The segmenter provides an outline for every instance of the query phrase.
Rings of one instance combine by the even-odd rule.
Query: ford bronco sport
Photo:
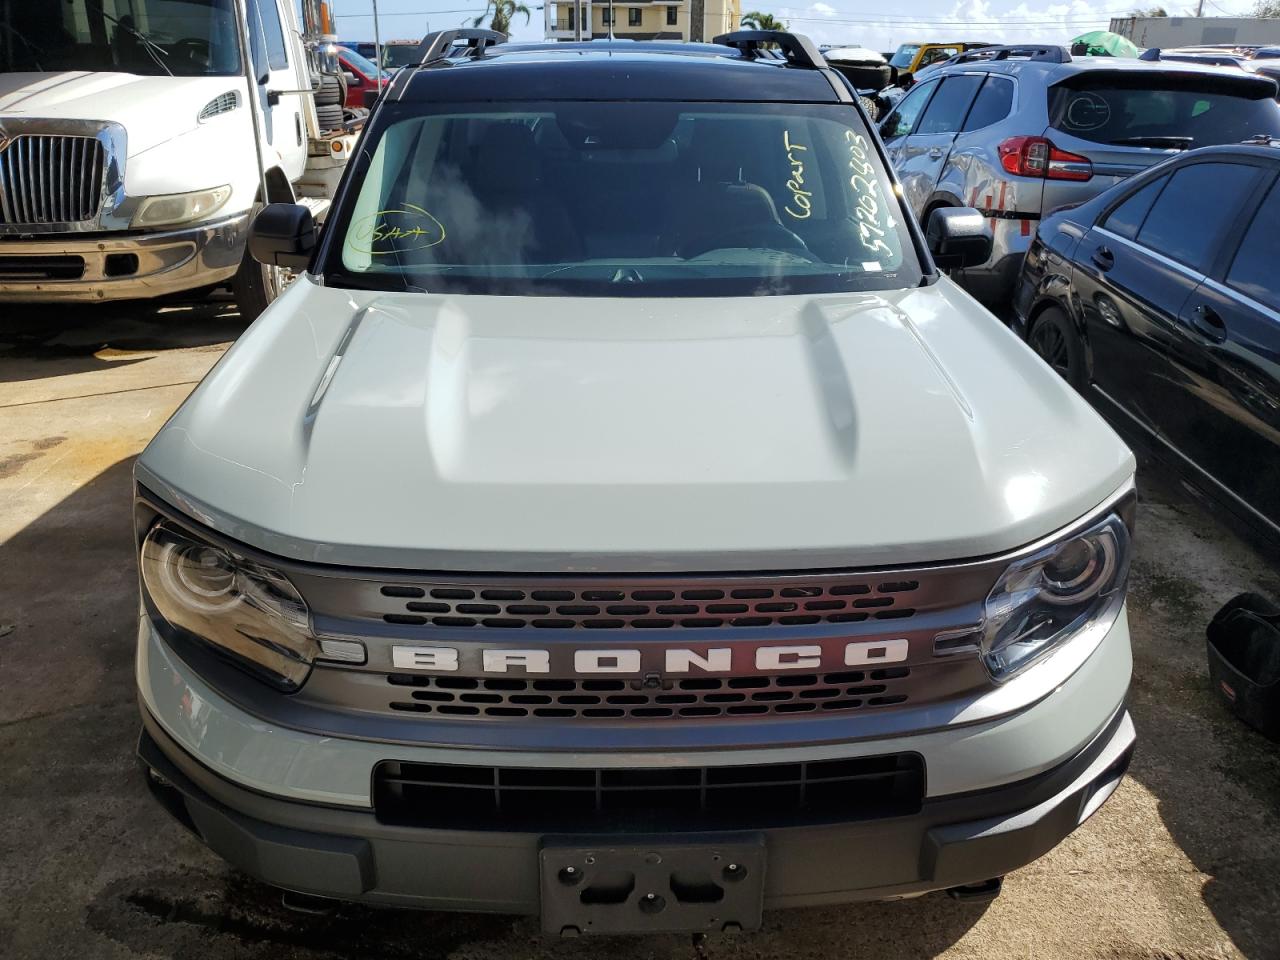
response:
[[[142,590],[137,667],[143,725],[139,751],[155,796],[210,847],[242,870],[292,892],[393,905],[537,915],[550,934],[755,929],[764,908],[922,895],[994,896],[1003,875],[1045,853],[1098,809],[1124,776],[1135,735],[1124,703],[1132,666],[1124,603],[1134,505],[1133,456],[1087,405],[1015,336],[938,272],[989,256],[990,232],[976,211],[941,211],[921,234],[848,87],[806,38],[771,31],[730,34],[711,44],[509,44],[487,30],[433,34],[379,102],[321,237],[303,208],[269,205],[253,226],[254,254],[298,276],[218,364],[148,447],[136,466],[136,514]]]

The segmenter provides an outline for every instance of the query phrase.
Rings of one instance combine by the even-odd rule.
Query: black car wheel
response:
[[[1084,382],[1084,349],[1079,336],[1067,315],[1058,307],[1048,307],[1037,316],[1028,334],[1028,343],[1037,354],[1075,388],[1080,389]]]

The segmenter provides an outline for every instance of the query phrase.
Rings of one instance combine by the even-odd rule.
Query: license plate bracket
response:
[[[543,931],[558,936],[666,932],[731,932],[757,930],[761,925],[766,857],[763,837],[755,833],[714,841],[672,842],[668,837],[620,844],[614,839],[599,844],[584,843],[580,837],[565,843],[548,840],[540,851],[541,915]]]

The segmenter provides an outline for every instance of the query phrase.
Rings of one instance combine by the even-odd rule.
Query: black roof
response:
[[[794,65],[774,56],[751,56],[722,44],[657,41],[594,40],[585,42],[503,43],[486,48],[481,56],[453,56],[418,67],[406,68],[391,97],[405,101],[620,100],[839,102],[827,71]]]

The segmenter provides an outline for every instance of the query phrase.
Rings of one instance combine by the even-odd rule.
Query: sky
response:
[[[836,0],[819,0],[809,3],[781,0],[742,0],[744,13],[755,8],[786,21],[794,32],[807,34],[819,43],[860,45],[887,52],[902,42],[928,40],[977,40],[997,43],[1034,41],[1067,43],[1072,37],[1093,29],[1106,29],[1111,16],[1128,14],[1136,6],[1149,6],[1156,0],[1069,0],[1062,2],[1038,0],[920,0],[885,14],[886,4]],[[383,39],[419,38],[432,29],[445,29],[469,22],[484,9],[483,0],[377,0]],[[373,40],[372,0],[333,0],[340,36],[350,40]],[[543,32],[543,14],[536,0],[524,0],[533,12],[528,26],[517,16],[512,39],[541,39]],[[1246,15],[1252,11],[1255,0],[1204,0],[1205,16]],[[1164,0],[1163,5],[1174,15],[1194,12],[1195,0]],[[616,0],[618,6],[626,6],[625,0]]]

